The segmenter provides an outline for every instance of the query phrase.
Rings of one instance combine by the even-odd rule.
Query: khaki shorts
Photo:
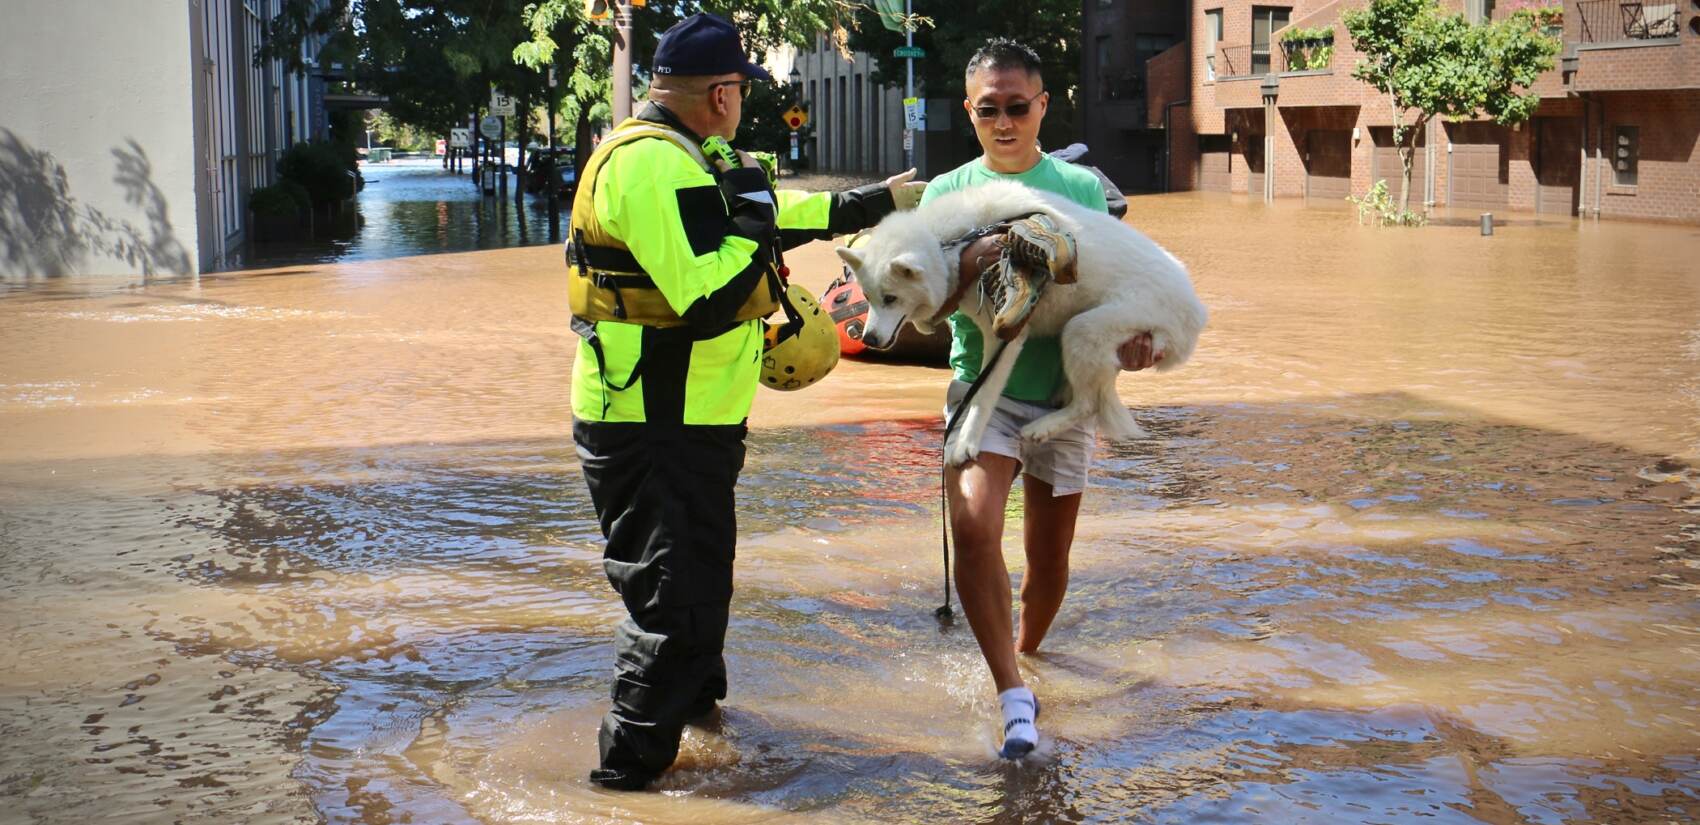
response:
[[[1086,489],[1095,436],[1090,422],[1074,427],[1041,445],[1030,444],[1020,437],[1021,429],[1036,419],[1055,411],[1056,407],[1001,397],[989,422],[981,446],[981,452],[1005,456],[1019,461],[1023,471],[1051,485],[1054,497],[1077,494]],[[946,420],[952,415],[969,389],[969,383],[952,380],[947,395]]]

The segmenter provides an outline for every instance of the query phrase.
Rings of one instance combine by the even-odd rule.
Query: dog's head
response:
[[[862,342],[873,349],[888,349],[895,342],[902,325],[907,321],[924,333],[931,333],[933,317],[949,297],[951,273],[936,237],[911,212],[891,215],[868,234],[867,242],[858,248],[839,247],[835,250],[855,274],[869,306],[869,314],[862,333]]]

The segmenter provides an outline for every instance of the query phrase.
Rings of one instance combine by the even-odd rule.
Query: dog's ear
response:
[[[891,263],[890,268],[892,275],[903,280],[916,281],[922,280],[923,274],[921,266],[909,256],[905,255],[894,259]]]
[[[843,246],[839,246],[834,249],[839,257],[854,270],[860,272],[865,260],[862,253],[848,247]]]

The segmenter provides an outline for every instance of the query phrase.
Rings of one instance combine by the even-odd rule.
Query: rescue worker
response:
[[[801,386],[817,380],[837,359],[836,337],[824,312],[809,317],[824,324],[831,354],[788,351],[785,343],[764,348],[764,318],[781,307],[784,294],[783,248],[869,227],[898,206],[914,207],[925,184],[911,183],[913,169],[879,184],[839,193],[774,192],[766,173],[750,155],[729,150],[751,82],[769,80],[769,73],[749,61],[734,26],[719,17],[698,13],[671,27],[657,43],[649,103],[605,137],[586,164],[574,205],[567,251],[574,329],[581,337],[573,370],[574,441],[606,542],[603,568],[630,615],[615,628],[616,668],[611,707],[599,732],[600,765],[590,780],[614,790],[642,790],[675,760],[685,722],[712,713],[728,689],[722,651],[732,590],[735,537],[734,488],[745,457],[746,420],[761,375]]]

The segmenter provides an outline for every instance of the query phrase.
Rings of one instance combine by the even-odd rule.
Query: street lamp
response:
[[[793,64],[788,74],[787,78],[790,95],[794,107],[801,107],[803,101],[801,97],[802,83],[802,75],[794,60]],[[798,147],[798,132],[793,129],[790,133],[790,150],[797,154],[790,157],[793,175],[797,173],[800,159],[800,151]],[[781,152],[781,157],[786,157],[785,153]]]

